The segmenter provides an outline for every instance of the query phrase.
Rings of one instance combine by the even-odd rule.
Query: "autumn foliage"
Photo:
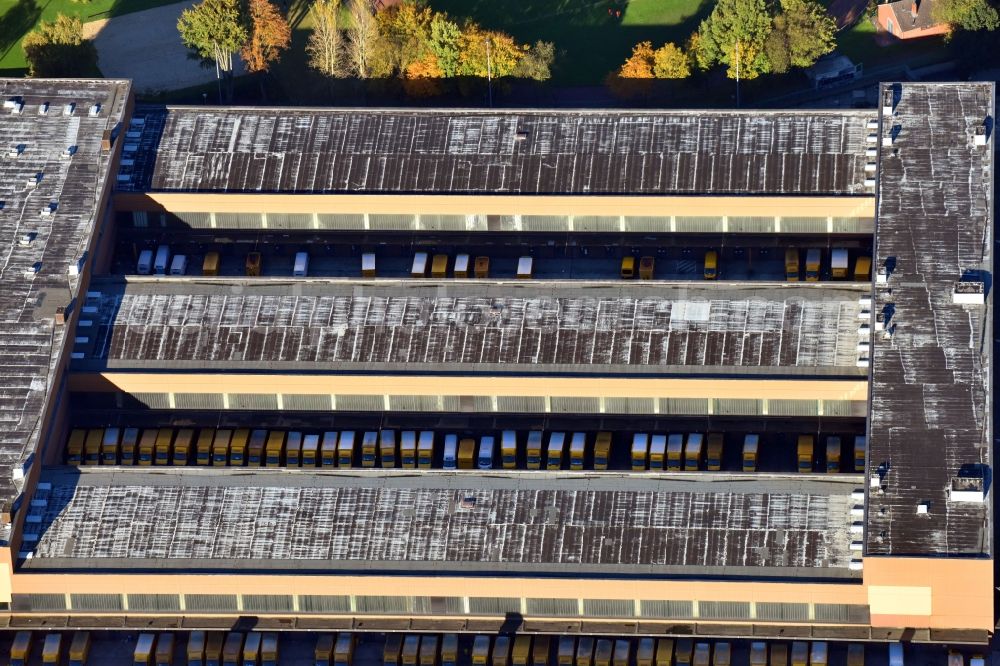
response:
[[[269,0],[248,0],[249,26],[249,38],[240,53],[248,72],[263,72],[269,69],[270,64],[278,60],[282,51],[288,48],[291,38],[291,33],[288,23]]]

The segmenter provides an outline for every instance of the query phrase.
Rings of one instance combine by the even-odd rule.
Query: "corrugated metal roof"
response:
[[[0,110],[0,226],[0,452],[0,504],[8,510],[20,489],[13,479],[13,469],[22,467],[33,453],[41,435],[43,411],[61,356],[66,330],[53,324],[56,307],[69,305],[80,286],[79,277],[69,276],[69,267],[85,258],[91,239],[99,199],[108,177],[109,154],[101,152],[102,134],[120,124],[128,98],[130,83],[123,81],[0,79],[0,95],[9,106]],[[101,105],[99,114],[91,117],[89,108],[96,103]],[[76,104],[71,115],[64,115],[65,104]],[[39,114],[40,104],[50,104],[47,114]],[[63,156],[69,148],[73,157]]]
[[[957,503],[948,498],[949,481],[964,468],[992,463],[991,375],[992,340],[992,296],[985,307],[953,304],[953,285],[965,276],[991,277],[993,268],[992,184],[994,139],[986,146],[974,146],[973,132],[989,118],[995,118],[993,83],[895,85],[895,111],[882,119],[882,134],[896,136],[892,146],[880,149],[876,260],[894,266],[886,285],[875,288],[875,311],[890,313],[891,339],[875,335],[871,388],[870,469],[886,465],[885,492],[870,491],[866,542],[868,554],[912,555],[991,554],[991,503]],[[929,505],[926,515],[916,514],[920,502]]]
[[[665,194],[669,193],[794,194],[866,194],[864,170],[868,112],[856,111],[550,111],[350,109],[245,109],[145,107],[137,111],[145,123],[132,164],[122,168],[121,190],[248,192],[363,193]]]
[[[169,281],[101,287],[96,331],[98,363],[113,367],[223,367],[235,369],[259,366],[312,369],[393,367],[401,372],[445,365],[450,371],[495,369],[516,372],[575,371],[580,372],[689,372],[692,365],[702,372],[727,372],[738,366],[763,372],[857,375],[859,291],[845,286],[741,286],[709,284],[638,286],[625,287],[564,282],[533,286],[397,281],[382,284],[319,280],[296,285],[293,294],[286,283],[268,286],[255,281],[208,285]],[[78,367],[95,367],[93,361],[80,363]]]
[[[399,570],[458,567],[465,571],[554,573],[579,571],[662,574],[679,567],[718,567],[733,575],[768,576],[761,568],[800,569],[808,576],[849,576],[853,483],[841,479],[752,483],[637,479],[612,474],[603,478],[541,473],[473,475],[452,472],[387,474],[249,473],[237,476],[216,469],[153,473],[132,470],[123,472],[46,472],[53,488],[35,494],[46,506],[31,509],[42,518],[30,567],[158,568],[285,568]]]

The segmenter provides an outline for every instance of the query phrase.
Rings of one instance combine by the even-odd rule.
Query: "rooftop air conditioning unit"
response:
[[[873,144],[878,142],[878,134],[876,133],[871,133],[867,135],[866,140],[867,143],[871,143]]]
[[[929,511],[929,505],[926,503],[918,503],[916,510],[917,515],[928,515]]]
[[[63,110],[63,116],[70,116],[74,115],[76,104],[71,102],[64,105]]]
[[[954,502],[966,502],[983,503],[986,499],[984,476],[977,475],[975,476],[958,476],[951,479],[949,490],[949,499]]]
[[[100,103],[94,103],[89,109],[89,117],[96,117],[100,115],[101,107]]]
[[[50,108],[49,102],[44,102],[39,105],[38,110],[38,115],[43,116],[47,116]]]
[[[985,305],[985,286],[983,282],[975,281],[961,281],[954,284],[953,295],[953,303],[967,305]]]
[[[878,129],[878,120],[876,119],[869,119],[866,124],[866,128],[870,130],[874,130]]]
[[[24,104],[19,102],[16,102],[9,112],[13,115],[19,115],[23,112]]]
[[[975,128],[974,139],[974,146],[985,146],[987,143],[987,132],[985,123],[979,125]]]
[[[882,115],[891,115],[894,107],[894,91],[890,88],[888,88],[883,91],[882,100]]]

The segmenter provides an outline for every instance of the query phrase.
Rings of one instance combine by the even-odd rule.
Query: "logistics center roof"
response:
[[[14,477],[22,474],[39,441],[45,407],[62,353],[67,328],[53,324],[57,307],[68,305],[80,287],[80,279],[69,270],[81,268],[90,247],[96,216],[109,171],[110,153],[102,151],[102,134],[119,126],[129,100],[130,85],[128,81],[0,79],[0,92],[5,106],[0,115],[0,144],[6,155],[0,159],[0,247],[4,248],[0,268],[0,503],[7,512],[20,491]],[[46,114],[39,109],[48,104]]]
[[[462,472],[313,474],[256,471],[238,475],[211,469],[159,470],[157,474],[136,470],[47,470],[43,480],[53,484],[37,492],[28,522],[41,534],[25,567],[32,568],[140,569],[287,568],[322,570],[444,570],[547,573],[578,572],[659,575],[695,568],[700,575],[760,576],[793,573],[808,577],[844,577],[856,575],[850,568],[855,483],[842,479],[723,481],[629,478],[616,474],[588,477],[556,473],[471,475]]]
[[[342,109],[147,107],[138,109],[128,135],[118,186],[123,191],[484,194],[870,194],[865,186],[866,121],[874,116],[870,111],[586,111]]]
[[[991,501],[959,501],[961,493],[950,492],[953,479],[964,473],[981,474],[992,460],[991,373],[992,344],[992,294],[987,292],[986,305],[954,304],[953,291],[959,279],[988,280],[993,268],[993,141],[975,146],[974,133],[985,124],[995,133],[994,88],[992,83],[896,85],[894,112],[882,118],[882,136],[895,136],[891,147],[883,147],[880,154],[876,262],[890,267],[887,284],[875,286],[875,312],[885,312],[891,336],[875,335],[871,385],[869,456],[871,471],[883,464],[882,492],[872,488],[867,507],[866,553],[898,555],[991,554]],[[926,505],[926,513],[918,514],[918,504]]]
[[[85,332],[97,340],[92,358],[78,362],[77,368],[232,369],[374,370],[404,372],[443,368],[449,371],[624,373],[690,372],[695,365],[700,373],[814,374],[860,376],[866,371],[857,368],[860,289],[842,285],[631,284],[627,286],[574,282],[547,282],[543,284],[392,280],[362,282],[342,280],[279,281],[275,282],[168,280],[93,285],[102,296],[89,301],[97,310]]]

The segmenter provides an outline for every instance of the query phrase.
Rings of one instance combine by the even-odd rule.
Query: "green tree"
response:
[[[684,52],[674,43],[668,42],[654,52],[652,70],[654,77],[660,79],[680,79],[687,78],[690,74],[690,68],[688,58]]]
[[[430,52],[432,12],[427,6],[419,6],[412,2],[404,2],[397,5],[391,5],[379,11],[376,16],[376,23],[385,55],[391,61],[391,68],[405,77],[410,65],[419,62],[425,63],[421,68],[426,69],[427,56]]]
[[[456,75],[459,67],[462,31],[460,27],[443,12],[436,12],[433,17],[430,24],[430,38],[429,47],[436,57],[438,66],[445,77],[451,77]]]
[[[836,46],[836,21],[819,2],[812,0],[781,0],[782,13],[775,20],[775,30],[779,24],[786,35],[790,64],[796,67],[808,67],[813,65],[818,58],[833,51]]]
[[[309,66],[328,77],[338,77],[343,76],[345,72],[343,55],[344,47],[343,39],[340,27],[340,0],[316,0],[310,9],[313,21],[313,29],[306,46]]]
[[[696,55],[699,66],[704,69],[720,63],[727,66],[727,75],[731,78],[751,79],[769,71],[769,64],[764,50],[765,42],[771,30],[772,18],[768,12],[765,0],[719,0],[709,17],[701,22],[698,32],[700,38]]]
[[[198,4],[183,11],[177,25],[182,41],[192,52],[205,61],[214,62],[227,80],[227,88],[230,98],[232,92],[233,56],[243,48],[249,37],[238,0],[203,0]]]
[[[785,24],[787,19],[782,15],[775,17],[773,27],[765,42],[764,50],[770,67],[770,72],[779,74],[787,72],[791,66],[791,57],[789,49],[787,28]]]
[[[935,0],[932,10],[932,14],[935,21],[949,24],[954,27],[969,31],[985,30],[992,31],[1000,27],[1000,18],[996,9],[986,0]]]
[[[91,76],[96,66],[96,50],[91,42],[83,38],[82,24],[79,18],[58,14],[53,22],[41,22],[37,30],[27,34],[21,42],[29,68],[29,75],[35,77],[62,77]]]
[[[515,77],[544,81],[551,78],[551,67],[555,59],[555,48],[553,42],[537,41],[534,46],[526,48],[521,58],[515,67],[513,73]]]

